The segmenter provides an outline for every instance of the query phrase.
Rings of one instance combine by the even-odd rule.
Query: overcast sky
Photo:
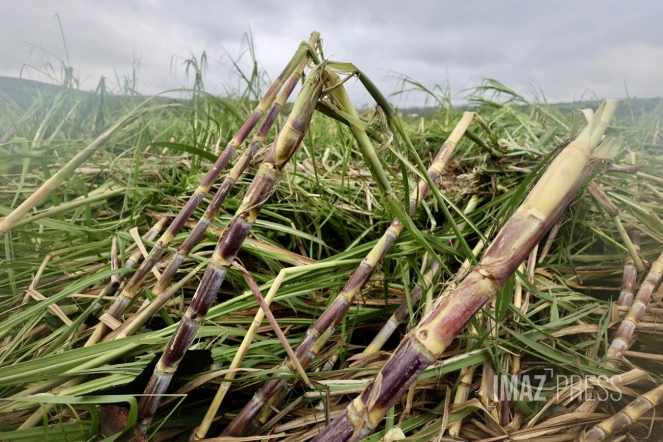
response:
[[[115,74],[130,75],[135,60],[140,60],[139,89],[145,95],[189,85],[181,65],[181,59],[207,51],[210,64],[205,78],[207,91],[220,93],[238,83],[231,75],[227,55],[240,56],[242,36],[251,29],[260,65],[274,79],[301,41],[307,39],[312,29],[321,31],[326,58],[353,62],[369,75],[386,94],[399,88],[395,74],[406,74],[429,87],[449,81],[454,99],[461,100],[466,89],[480,82],[483,77],[495,78],[522,93],[534,86],[541,88],[550,101],[569,101],[584,98],[625,97],[625,82],[631,95],[642,97],[663,96],[663,33],[660,28],[663,17],[663,1],[641,1],[490,1],[392,0],[278,1],[54,1],[20,0],[0,3],[0,75],[17,76],[25,62],[40,67],[49,57],[31,47],[41,46],[62,59],[66,57],[55,12],[61,17],[70,61],[84,88],[94,89],[101,74],[115,84]],[[369,100],[356,84],[350,92],[359,105],[367,104]],[[415,104],[422,99],[412,95],[407,103],[394,99],[398,105]],[[40,78],[32,71],[31,78]]]

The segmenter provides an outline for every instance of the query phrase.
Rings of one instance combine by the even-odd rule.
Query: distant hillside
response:
[[[62,90],[62,86],[58,85],[26,79],[12,77],[0,76],[0,100],[11,100],[21,108],[26,108],[31,104],[36,96],[41,95],[52,95],[58,93]],[[127,104],[126,100],[130,98],[138,104],[148,97],[139,94],[131,97],[108,94],[108,103],[111,108],[119,104],[120,100],[123,100],[123,104]],[[92,99],[96,94],[91,91],[77,89],[73,92],[80,95],[81,100],[86,101]],[[156,102],[171,102],[180,100],[163,97],[157,97]]]
[[[634,116],[650,113],[663,104],[663,98],[633,98],[629,99],[625,99],[623,105],[619,107],[616,116],[629,116],[632,111]],[[552,106],[564,114],[570,113],[577,109],[590,107],[596,109],[601,102],[598,100],[588,100],[588,101],[552,104]]]
[[[27,107],[33,100],[36,95],[41,94],[53,94],[57,93],[61,90],[61,86],[32,80],[19,78],[0,76],[0,100],[9,99],[13,100],[20,107]],[[84,95],[89,94],[91,96],[92,92],[82,91],[80,93]]]
[[[650,113],[658,107],[663,106],[663,98],[632,98],[625,101],[623,105],[618,108],[617,116],[630,116],[632,111],[634,116]],[[585,101],[558,103],[549,103],[549,105],[565,115],[582,108],[597,108],[601,102],[600,100],[587,100]],[[399,109],[402,113],[409,116],[420,116],[427,117],[433,115],[437,109],[429,107],[408,107]],[[461,105],[455,107],[459,110],[465,110],[470,107]]]
[[[37,94],[51,94],[59,92],[63,86],[25,79],[0,76],[0,100],[9,98],[22,108],[30,105]],[[622,116],[627,116],[631,114],[638,115],[651,112],[663,104],[663,98],[632,98],[619,108],[617,115]],[[550,105],[558,110],[563,114],[568,114],[577,109],[590,107],[595,108],[600,104],[600,100],[586,100],[588,101],[561,103],[551,103]],[[429,107],[419,107],[414,106],[398,109],[404,114],[410,116],[432,116],[437,109]],[[109,105],[117,104],[117,100],[127,100],[126,96],[109,95]],[[91,97],[95,94],[90,91],[78,90],[82,98]],[[183,101],[174,98],[157,98],[165,102],[172,102]],[[138,95],[133,97],[138,102],[144,100],[145,96]],[[465,106],[456,106],[461,111]]]

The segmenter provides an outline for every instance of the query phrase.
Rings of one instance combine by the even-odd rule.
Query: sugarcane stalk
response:
[[[520,276],[516,276],[514,287],[514,292],[513,303],[515,308],[525,314],[529,303],[528,301],[523,302],[523,284]],[[536,263],[536,252],[538,246],[534,248],[530,254],[527,264],[528,283],[532,284]],[[512,355],[511,374],[516,375],[520,374],[521,362],[521,355],[519,352]],[[522,263],[518,270],[523,274],[525,271],[525,265]],[[515,316],[514,320],[519,323],[519,317]]]
[[[408,308],[408,303],[406,298],[396,310],[389,319],[363,351],[361,355],[368,355],[376,353],[380,350],[395,331],[403,320],[409,316],[410,312]],[[437,274],[441,266],[437,260],[433,260],[427,270],[421,277],[413,289],[410,294],[411,302],[413,307],[419,302],[424,292],[430,288],[434,278]]]
[[[497,394],[499,386],[496,383],[496,371],[492,360],[483,361],[482,368],[481,381],[479,390],[477,394],[486,411],[485,415],[491,415],[487,419],[489,426],[493,426],[499,420],[498,409],[499,398]],[[496,300],[493,296],[490,307],[489,314],[484,313],[486,320],[486,327],[489,331],[491,337],[493,341],[493,346],[497,338],[497,327],[494,319],[496,312]]]
[[[8,215],[0,220],[0,238],[10,231],[27,213],[35,207],[65,180],[82,164],[86,161],[115,134],[128,123],[136,118],[136,113],[131,113],[105,131],[76,155],[65,165],[48,179],[33,193],[15,209]]]
[[[224,279],[226,274],[243,242],[254,223],[262,207],[273,191],[278,174],[288,162],[299,146],[308,128],[313,111],[322,89],[322,73],[325,63],[315,67],[309,75],[292,109],[290,116],[276,138],[249,187],[241,204],[221,235],[216,248],[192,301],[166,347],[145,390],[145,395],[140,400],[138,410],[140,418],[139,427],[144,431],[151,421],[160,403],[160,395],[165,392],[177,368],[187,349],[193,340]]]
[[[516,310],[522,311],[523,307],[523,282],[519,275],[515,276],[513,299],[513,305]],[[521,369],[521,352],[515,352],[509,356],[510,360],[509,372],[513,379],[518,379]],[[505,426],[511,422],[509,412],[510,406],[509,399],[504,398],[500,394],[500,414],[501,424]],[[528,272],[534,272],[534,266],[536,263],[536,256],[538,246],[531,251],[528,261]],[[504,391],[508,388],[512,388],[508,381],[500,387],[500,391]],[[524,263],[519,266],[518,270],[521,274],[525,272],[525,267]],[[519,315],[514,315],[514,321],[519,323]],[[525,302],[524,308],[526,309],[528,302]]]
[[[538,263],[542,263],[547,256],[560,228],[562,224],[562,220],[558,219],[553,226],[550,231],[538,260]]]
[[[143,239],[149,241],[153,241],[159,234],[170,220],[170,217],[165,216],[160,218],[148,231],[143,237]],[[125,260],[124,268],[133,268],[139,262],[142,257],[142,253],[137,246],[137,244],[133,244],[127,249],[127,253],[131,252],[131,255]]]
[[[539,246],[538,243],[531,252],[527,261],[527,265],[526,272],[527,280],[533,287],[535,283],[536,266],[538,262],[537,257]],[[521,307],[521,313],[526,314],[530,303],[530,299],[531,291],[527,290],[525,298]]]
[[[318,373],[331,371],[338,360],[340,356],[340,351],[336,351],[314,370]],[[317,410],[328,410],[339,401],[342,397],[331,398],[326,395],[313,407]],[[268,421],[258,430],[259,434],[266,430],[270,429],[274,425],[285,415],[281,412]],[[337,345],[339,348],[343,348],[347,341],[349,335],[345,334]],[[301,395],[299,399],[303,399],[305,397]],[[289,404],[286,408],[290,408]],[[326,417],[329,415],[326,412]]]
[[[468,367],[464,367],[461,371],[457,389],[454,398],[454,405],[464,404],[468,400],[473,377],[477,367],[477,365],[472,365]],[[460,419],[448,427],[448,434],[453,437],[459,437],[460,431],[464,420]]]
[[[405,299],[363,352],[358,357],[366,356],[377,353],[391,336],[398,326],[409,314],[409,304],[407,299]],[[440,259],[439,255],[430,265],[428,270],[422,276],[422,277],[410,294],[411,305],[414,306],[421,298],[424,292],[430,291],[432,281],[435,275],[440,270]],[[470,260],[466,259],[443,292],[441,296],[444,296],[455,287],[455,283],[463,278],[467,273],[471,264]],[[474,195],[464,210],[464,214],[468,214],[475,209],[479,199]],[[483,240],[480,239],[473,251],[475,258],[480,253],[483,247]],[[408,393],[408,408],[412,401],[410,397],[414,394],[415,384],[413,384]],[[324,403],[322,400],[317,408],[324,409]],[[458,226],[462,230],[466,223],[462,223]],[[449,244],[453,247],[455,241],[451,240]],[[423,264],[425,265],[427,260],[425,255]]]
[[[638,272],[634,264],[634,262],[630,253],[625,262],[622,281],[621,289],[617,304],[619,306],[631,306],[634,298],[634,290]],[[640,248],[640,231],[636,229],[632,229],[628,233],[636,253],[638,255]]]
[[[289,344],[278,323],[271,312],[268,305],[262,295],[256,282],[247,270],[243,267],[237,264],[233,264],[233,267],[240,270],[250,290],[253,294],[260,308],[268,319],[268,321],[290,358],[295,362],[297,372],[301,377],[305,384],[311,388],[314,388],[303,368],[296,360],[294,352]]]
[[[240,345],[228,369],[229,371],[224,377],[224,381],[219,387],[200,425],[192,433],[191,440],[197,440],[205,438],[220,406],[231,385],[231,381],[236,377],[236,369],[239,368],[264,317],[264,311],[260,308],[255,316]],[[327,268],[346,263],[345,261],[337,261],[339,262],[318,263],[301,266],[282,269],[274,280],[267,294],[264,299],[267,306],[271,304],[286,276],[301,273]]]
[[[273,103],[284,82],[296,68],[307,53],[309,45],[314,46],[319,38],[318,32],[313,32],[308,44],[302,44],[281,73],[273,83],[256,107],[219,156],[214,164],[203,178],[195,191],[188,200],[168,228],[156,243],[143,263],[132,276],[113,305],[108,309],[108,314],[116,319],[122,314],[139,289],[143,281],[162,256],[168,246],[209,191],[211,187],[234,154]],[[109,330],[105,324],[100,324],[96,333],[102,336]]]
[[[625,262],[625,263],[620,294],[617,304],[619,306],[631,306],[633,301],[635,285],[637,280],[637,276],[639,272],[630,253]],[[636,255],[639,256],[640,250],[640,231],[637,229],[632,229],[627,233]],[[636,164],[636,159],[635,152],[631,152],[628,158],[630,163],[635,166]],[[639,194],[637,185],[634,184],[628,187],[636,196],[636,200],[638,200],[637,195]]]
[[[361,355],[367,355],[377,353],[391,336],[401,322],[409,315],[408,303],[405,299],[363,352]],[[458,387],[454,399],[454,404],[461,404],[468,400],[469,390],[476,366],[471,366],[462,368]],[[434,276],[430,274],[433,267],[437,266],[433,273],[439,272],[439,261],[433,261],[427,273],[422,276],[422,281],[418,282],[414,289],[411,292],[411,301],[413,306],[418,302],[425,288],[421,287]],[[441,296],[446,296],[455,288],[456,282],[462,280],[469,270],[471,265],[470,260],[466,258],[454,277],[450,285],[446,287]],[[462,419],[449,426],[449,434],[452,436],[458,436],[462,423]],[[472,252],[476,258],[482,251],[484,244],[483,240],[479,240]],[[468,205],[465,211],[466,214],[474,209]]]
[[[331,371],[338,360],[339,358],[339,354],[340,353],[336,352],[324,361],[324,363],[319,366],[315,371],[318,372],[324,372]],[[344,338],[341,342],[341,347],[343,346],[343,342],[346,340]]]
[[[441,296],[445,296],[445,293],[452,290],[455,286],[455,282],[465,276],[471,264],[470,260],[466,258],[458,272],[445,290]],[[426,292],[425,306],[424,304],[423,314],[426,315],[433,307],[432,290],[429,289],[432,278],[431,276],[427,282],[426,280],[427,289],[423,291],[419,290],[417,301],[421,296],[422,292]],[[407,395],[405,408],[401,416],[407,416],[410,414],[418,380],[410,385]],[[469,205],[471,210],[475,209],[478,199],[475,195],[471,200]],[[450,246],[454,248],[454,241],[450,240]],[[447,389],[447,402],[451,392]],[[462,226],[458,226],[460,231],[465,227],[464,222]],[[417,289],[417,285],[411,292],[414,293]],[[393,413],[393,406],[388,413]],[[439,261],[440,257],[439,256],[437,262],[439,270]],[[464,213],[468,213],[467,207]],[[414,298],[412,293],[411,297]],[[407,304],[407,299],[405,301]]]
[[[175,284],[169,286],[167,290],[162,293],[144,307],[137,312],[136,315],[126,321],[119,327],[107,335],[102,341],[105,342],[126,337],[132,335],[136,331],[152,317],[163,307],[168,303],[173,296],[181,290],[184,285],[204,267],[205,263],[201,263],[192,270]]]
[[[439,299],[431,313],[425,317],[395,352],[370,385],[347,407],[345,411],[321,431],[313,440],[317,442],[331,442],[354,441],[373,432],[389,409],[428,366],[436,360],[483,306],[494,297],[552,225],[583,184],[593,168],[591,157],[597,147],[618,104],[617,100],[606,100],[583,131],[553,161],[523,203],[504,226],[495,238],[479,263],[449,296]]]
[[[170,221],[170,217],[162,217],[155,224],[143,237],[144,240],[152,241],[157,237],[165,225]],[[135,243],[127,249],[127,252],[134,250],[125,262],[124,268],[131,269],[138,263],[143,256],[139,247]],[[104,323],[99,323],[95,328],[92,334],[85,343],[85,346],[90,346],[99,342],[108,328]],[[121,283],[121,277],[116,278],[112,278],[103,290],[102,297],[110,296],[114,296]]]
[[[579,439],[582,442],[599,442],[616,433],[635,422],[638,418],[642,417],[645,413],[663,402],[663,384],[640,396],[631,402],[616,414],[594,426],[590,429],[582,434]]]
[[[119,270],[119,259],[117,241],[117,239],[114,235],[111,241],[111,245],[110,260],[111,270]],[[120,282],[118,273],[111,276],[111,283],[119,285]]]
[[[454,405],[458,405],[462,404],[468,400],[473,377],[475,371],[478,366],[476,364],[468,367],[463,367],[461,370],[455,395],[454,396]],[[459,419],[458,421],[449,426],[448,433],[451,437],[457,437],[459,436],[463,420]],[[474,256],[478,257],[484,246],[484,240],[479,240],[473,251]],[[454,285],[446,290],[442,296],[447,296],[456,287]],[[468,266],[463,270],[464,274],[468,272],[470,268],[469,260],[466,260],[463,264],[464,266],[466,261]],[[479,334],[477,329],[473,327],[470,331],[470,334],[476,336]],[[468,340],[467,346],[468,352],[470,349],[475,339]],[[461,279],[457,277],[457,281]]]
[[[403,320],[409,316],[408,302],[405,299],[378,333],[361,354],[366,355],[377,353],[384,345]],[[422,295],[430,286],[432,280],[439,270],[440,266],[439,261],[433,260],[428,269],[420,279],[411,292],[410,297],[413,306],[418,303]],[[467,273],[471,267],[471,263],[469,259],[465,259],[461,266],[455,274],[451,283],[445,289],[440,296],[447,296],[455,287],[456,282],[461,280]],[[474,257],[478,256],[483,248],[484,244],[483,240],[479,240],[473,251]]]
[[[239,367],[264,317],[264,313],[263,309],[259,309],[229,367],[230,372],[225,375],[224,381],[219,387],[201,423],[192,433],[190,440],[199,440],[205,438],[220,406],[236,374],[235,370]],[[269,306],[286,275],[283,269],[277,276],[265,299],[265,304]]]
[[[621,358],[630,345],[637,325],[644,315],[647,309],[647,305],[652,294],[661,280],[661,273],[663,270],[663,253],[661,253],[657,259],[652,265],[648,274],[644,281],[641,285],[634,300],[628,312],[622,321],[606,354],[606,358]],[[606,364],[608,368],[614,369],[617,365],[617,361],[613,360],[609,360]]]
[[[530,290],[523,301],[523,282],[519,274],[515,276],[513,303],[515,309],[516,309],[526,316],[529,304]],[[538,244],[530,252],[527,262],[526,273],[526,277],[529,283],[533,285],[534,283],[536,266],[537,262]],[[511,355],[511,362],[509,372],[517,385],[521,370],[521,352],[516,352]],[[500,417],[504,426],[517,424],[522,421],[517,417],[520,413],[517,409],[514,411],[515,415],[513,422],[508,420],[509,403],[507,399],[503,399],[500,409],[502,413]],[[505,391],[506,388],[513,388],[508,382],[503,384],[500,391]],[[525,265],[523,262],[518,270],[521,274],[525,272]],[[514,315],[514,322],[520,323],[520,316]],[[520,331],[517,325],[515,330]]]
[[[463,215],[467,215],[476,209],[479,201],[479,196],[473,195],[470,199],[467,205],[463,211]],[[433,301],[432,296],[432,290],[427,290],[426,306],[425,313],[432,308]],[[471,265],[470,261],[466,259],[461,266],[461,271],[466,272],[467,268]],[[456,248],[457,243],[457,239],[452,239],[448,241],[451,249]],[[463,220],[458,226],[458,230],[461,231],[465,229],[467,222]],[[462,276],[456,275],[454,278],[454,283],[460,280],[460,278],[464,277],[466,273],[462,273]],[[482,248],[483,244],[480,240],[479,252]],[[473,250],[473,255],[476,259],[477,254]],[[428,254],[423,257],[426,258]]]
[[[372,276],[378,263],[382,260],[391,246],[399,236],[404,227],[399,219],[394,219],[389,227],[357,268],[344,287],[331,304],[308,330],[295,351],[301,365],[306,368],[314,358],[313,348],[318,340],[329,330],[333,331],[335,327],[342,319],[350,307],[354,299]],[[265,384],[236,416],[222,433],[226,436],[239,436],[262,408],[276,392],[285,386],[287,379],[273,379]],[[466,112],[442,146],[428,170],[429,177],[433,183],[438,179],[457,145],[472,121],[474,114],[470,112]],[[417,206],[426,196],[430,189],[426,180],[421,180],[410,196],[409,207],[409,216],[413,215]],[[293,362],[286,359],[281,368],[294,372]]]
[[[215,194],[204,214],[187,237],[171,260],[153,289],[154,295],[159,295],[165,290],[179,268],[194,246],[198,244],[208,227],[216,216],[225,199],[251,162],[254,156],[263,146],[267,136],[273,124],[280,113],[282,108],[298,82],[308,61],[308,57],[304,57],[287,80],[284,85],[255,135],[252,141],[235,164]]]
[[[457,389],[454,398],[453,405],[460,405],[464,403],[468,400],[474,374],[478,365],[470,365],[462,368],[459,376]],[[453,437],[459,437],[463,421],[463,419],[459,419],[458,421],[449,426],[448,434]],[[469,332],[469,334],[475,337],[479,335],[479,331],[476,327],[472,327]],[[467,340],[467,351],[469,351],[476,340],[475,338]],[[480,323],[482,318],[477,318]]]
[[[641,259],[638,254],[634,245],[622,224],[619,216],[621,212],[605,193],[598,184],[593,181],[587,185],[588,190],[598,203],[601,208],[611,217],[621,237],[623,242],[629,253],[631,259],[638,272],[642,272],[645,269]]]
[[[205,232],[218,212],[225,199],[248,166],[257,152],[261,149],[270,130],[288,98],[299,80],[308,61],[308,57],[304,57],[283,86],[250,144],[228,174],[214,196],[202,218],[198,221],[190,233],[171,260],[154,287],[153,292],[157,297],[151,301],[147,309],[141,309],[137,317],[129,319],[119,328],[107,336],[106,340],[110,340],[127,333],[132,333],[169,301],[176,291],[168,289],[170,283],[175,274],[190,252],[200,241]],[[311,40],[309,44],[315,43]]]
[[[247,423],[243,431],[249,433],[253,434],[261,428],[265,427],[275,408],[277,408],[281,400],[286,397],[294,389],[294,383],[288,383],[282,384],[277,382],[271,384],[275,386],[275,389],[267,392],[267,396],[261,395],[259,390],[258,394],[254,395],[245,408],[255,408],[256,416]],[[311,349],[310,354],[310,358],[298,359],[301,365],[308,366],[317,354],[319,354],[333,335],[334,329],[329,327],[315,343]],[[290,365],[284,363],[278,368],[289,372],[294,373],[295,369]]]

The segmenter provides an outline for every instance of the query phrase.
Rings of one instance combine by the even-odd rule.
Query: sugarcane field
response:
[[[455,88],[453,61],[449,66],[450,82],[421,80],[388,57],[377,64],[347,47],[347,36],[294,25],[271,43],[258,17],[231,39],[238,49],[218,57],[208,48],[182,57],[144,53],[145,73],[105,75],[100,52],[81,70],[68,57],[103,40],[105,20],[124,14],[128,30],[149,7],[168,9],[165,3],[145,3],[128,13],[121,1],[113,13],[106,4],[80,6],[97,16],[98,36],[88,41],[61,10],[45,13],[52,46],[29,49],[50,62],[22,62],[19,74],[0,70],[0,441],[285,441],[289,442],[498,441],[663,441],[663,100],[621,77],[597,76],[596,84],[571,72],[558,83],[578,89],[614,82],[614,95],[598,93],[548,100],[544,80],[540,89],[494,77],[473,78],[471,87]],[[181,85],[151,92],[149,67],[158,57],[174,68]],[[163,44],[186,46],[185,31],[173,31]],[[592,60],[593,46],[577,40],[573,49]],[[622,63],[615,54],[591,69]],[[159,34],[157,21],[143,29],[146,37]],[[112,19],[116,35],[131,33]],[[394,41],[385,50],[399,52]]]

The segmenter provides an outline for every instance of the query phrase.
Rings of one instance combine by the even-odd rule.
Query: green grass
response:
[[[82,92],[70,86],[33,87],[28,93],[6,88],[0,107],[0,218],[13,210],[105,129],[133,112],[137,116],[118,130],[92,157],[28,214],[31,218],[0,239],[0,397],[7,399],[0,408],[0,440],[92,440],[99,430],[99,406],[108,403],[125,403],[135,410],[134,396],[142,393],[144,386],[132,382],[162,349],[198,285],[199,275],[186,284],[177,298],[132,337],[82,348],[97,318],[111,301],[97,298],[112,274],[132,271],[110,269],[111,242],[116,241],[121,259],[133,240],[129,232],[135,226],[142,235],[163,215],[176,215],[218,153],[253,108],[253,96],[239,94],[229,99],[204,94],[202,77],[196,77],[191,100],[182,101],[109,94],[103,83],[93,92]],[[586,104],[556,106],[521,96],[496,81],[488,81],[469,96],[469,106],[485,120],[486,130],[476,129],[461,141],[441,180],[439,194],[428,199],[412,220],[416,230],[405,229],[334,337],[311,367],[319,367],[332,355],[339,355],[333,371],[308,374],[320,390],[323,380],[339,391],[349,387],[349,380],[370,380],[387,359],[386,352],[363,364],[350,365],[418,280],[425,246],[441,256],[446,269],[432,290],[435,297],[466,257],[468,248],[449,242],[457,238],[454,228],[466,221],[460,233],[470,250],[482,235],[491,236],[518,205],[537,176],[537,170],[581,123],[572,110]],[[493,336],[484,322],[476,321],[478,340],[464,333],[447,353],[460,357],[428,369],[419,381],[408,415],[404,414],[405,401],[396,407],[394,420],[412,440],[432,440],[444,424],[468,413],[461,435],[471,440],[492,435],[476,422],[488,422],[474,401],[469,407],[452,413],[444,410],[445,386],[454,394],[460,369],[489,360],[500,373],[511,353],[522,353],[523,372],[539,373],[547,367],[563,375],[606,375],[602,359],[618,315],[614,308],[627,252],[613,223],[586,191],[562,214],[562,225],[547,257],[538,265],[534,283],[524,282],[531,296],[527,313],[518,313],[511,302],[513,283],[500,293],[496,309],[485,313],[499,325]],[[271,309],[293,346],[341,289],[356,266],[394,217],[347,126],[317,113],[300,150],[283,172],[275,194],[270,197],[238,258],[266,292],[279,271],[302,259],[329,263],[329,267],[287,277]],[[632,154],[646,176],[607,167],[601,170],[601,184],[620,211],[625,228],[642,230],[642,256],[649,263],[660,253],[663,236],[662,138],[659,129],[663,105],[653,100],[627,100],[613,125],[623,139],[624,151],[616,158],[616,166],[628,166]],[[176,376],[171,394],[195,379],[228,367],[258,307],[239,272],[232,268],[192,348],[210,350],[213,363]],[[389,146],[377,146],[380,163],[398,201],[405,201],[418,179],[417,155],[426,166],[462,114],[444,97],[434,97],[435,107],[422,118],[405,118],[404,125],[415,150],[408,150],[397,135]],[[247,355],[209,436],[215,436],[284,358],[284,349],[265,321]],[[179,441],[200,421],[222,376],[216,376],[160,410],[152,429],[179,430]],[[219,233],[232,215],[257,168],[251,167],[228,198],[205,238],[180,269],[179,278],[212,255]],[[655,356],[627,359],[660,383],[659,311],[652,308],[632,350]],[[293,437],[313,428],[305,419],[319,401],[314,392],[299,386],[286,402],[308,393],[274,430]],[[86,382],[42,397],[8,399],[36,383],[65,379],[88,374]],[[544,402],[520,402],[512,409],[523,417],[522,427],[508,430],[516,436],[525,434],[527,422],[540,429],[553,414],[534,419]],[[543,434],[550,437],[568,430],[574,433],[624,405],[632,396],[600,403],[582,423]],[[45,428],[17,429],[36,409],[40,401],[56,405],[44,418]],[[25,296],[46,256],[50,257],[34,289],[46,298],[40,301]],[[388,124],[381,113],[367,112],[373,129],[385,132]],[[459,214],[474,194],[480,198],[479,207],[464,218]],[[572,413],[584,400],[554,405],[557,413]],[[57,304],[74,324],[66,325],[48,306]],[[345,406],[353,393],[332,398],[335,409]],[[151,274],[137,298],[151,298]],[[409,325],[401,326],[401,336],[422,316],[418,306]],[[194,223],[206,210],[203,202],[191,217]],[[191,224],[172,242],[175,248],[186,236]],[[482,372],[476,370],[472,391],[478,390]],[[384,349],[390,353],[399,341],[398,333]],[[648,389],[645,383],[631,387],[640,394]],[[564,334],[568,327],[580,327],[583,332]],[[247,82],[257,87],[256,76],[246,75]],[[127,384],[132,391],[107,390]],[[143,301],[136,301],[128,311],[133,314]],[[647,430],[633,428],[634,434],[642,436]],[[660,296],[649,307],[659,307]]]

